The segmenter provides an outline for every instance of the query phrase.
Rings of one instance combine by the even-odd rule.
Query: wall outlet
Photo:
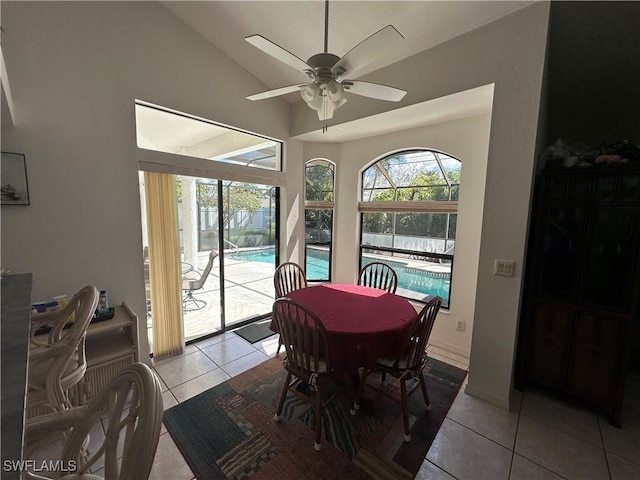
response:
[[[494,268],[493,273],[496,275],[506,276],[510,276],[510,277],[514,276],[515,268],[515,261],[509,260],[499,259],[495,259],[494,264]]]
[[[460,331],[464,331],[466,326],[466,322],[463,320],[458,319],[457,321],[456,319],[456,330]]]

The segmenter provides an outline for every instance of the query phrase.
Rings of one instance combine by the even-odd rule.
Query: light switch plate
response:
[[[496,275],[507,276],[511,277],[514,276],[515,268],[515,261],[511,260],[499,259],[495,259],[494,264],[494,269],[493,273]]]

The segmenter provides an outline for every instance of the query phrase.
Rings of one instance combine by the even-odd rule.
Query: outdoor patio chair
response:
[[[296,263],[292,262],[286,262],[277,267],[274,274],[274,282],[276,299],[286,297],[286,295],[292,291],[307,287],[306,275],[304,269]],[[282,345],[281,336],[276,353],[278,355]]]
[[[99,294],[96,286],[88,285],[75,294],[63,309],[32,315],[28,373],[27,410],[28,417],[72,408],[68,391],[80,382],[86,372],[87,364],[85,354],[85,344],[86,332],[98,304]]]
[[[206,306],[206,300],[198,299],[193,296],[193,292],[197,290],[202,289],[212,269],[214,260],[218,256],[218,252],[215,250],[210,251],[208,262],[199,278],[183,278],[182,289],[184,293],[183,300],[183,312],[200,310]]]
[[[279,421],[288,391],[294,394],[299,398],[314,405],[316,422],[315,431],[315,451],[321,451],[321,445],[322,409],[335,398],[339,391],[335,391],[324,401],[324,388],[337,381],[332,371],[326,330],[317,316],[306,307],[288,298],[281,298],[274,302],[272,314],[286,351],[286,357],[283,363],[287,373],[274,421]]]
[[[74,480],[92,480],[103,478],[107,480],[126,479],[148,479],[154,461],[163,419],[163,403],[160,383],[155,373],[144,363],[134,363],[123,369],[86,405],[32,419],[26,424],[27,455],[32,458],[51,453],[50,442],[59,439],[61,432],[67,432],[60,456],[51,460],[47,465],[56,465],[60,470],[54,478]],[[26,479],[49,479],[33,472],[26,472]],[[37,450],[46,445],[48,450]],[[98,475],[91,473],[97,471]]]
[[[380,262],[373,262],[364,266],[360,271],[358,278],[358,285],[361,285],[376,288],[387,291],[390,293],[395,293],[397,288],[398,281],[396,272],[387,264]]]
[[[426,346],[438,312],[442,303],[442,297],[436,296],[431,299],[420,312],[408,331],[399,355],[393,358],[378,358],[376,367],[370,370],[365,368],[360,379],[359,392],[357,398],[362,398],[363,387],[370,387],[389,398],[401,403],[404,428],[404,441],[410,441],[408,406],[408,397],[414,393],[419,385],[422,391],[427,410],[432,410],[426,386],[423,370],[427,362]],[[387,373],[400,381],[400,398],[390,392],[384,385],[384,377]],[[381,373],[381,386],[366,383],[368,376],[374,372]],[[410,380],[414,382],[413,386],[407,391],[407,384]]]

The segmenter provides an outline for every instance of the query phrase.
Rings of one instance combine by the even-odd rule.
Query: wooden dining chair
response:
[[[279,421],[288,391],[292,393],[301,399],[310,403],[314,406],[316,423],[315,436],[315,451],[321,451],[322,412],[324,407],[335,398],[339,392],[334,392],[327,400],[323,399],[325,387],[339,380],[333,373],[332,369],[326,330],[317,316],[305,306],[287,298],[281,298],[274,302],[272,314],[286,351],[286,357],[283,363],[287,373],[276,413],[273,420]],[[297,387],[308,386],[313,393],[307,395],[306,388]]]
[[[358,285],[366,286],[387,291],[391,294],[396,292],[398,280],[396,272],[387,264],[380,262],[373,262],[364,266],[360,271],[358,278]]]
[[[304,269],[296,263],[292,262],[286,262],[277,267],[274,274],[274,282],[276,299],[286,297],[288,293],[303,288],[307,287],[306,275]],[[281,337],[276,353],[278,356],[282,344]]]
[[[442,304],[442,298],[436,295],[426,304],[412,324],[406,335],[399,356],[378,358],[375,369],[365,369],[362,373],[359,388],[358,398],[362,398],[363,389],[365,386],[373,389],[392,399],[401,403],[404,428],[404,441],[410,441],[408,406],[408,397],[412,395],[419,386],[422,391],[427,410],[431,411],[431,407],[423,371],[427,361],[426,347],[438,312]],[[400,385],[400,399],[390,393],[384,386],[384,377],[387,373],[397,379]],[[380,387],[366,382],[372,372],[378,372],[382,375]],[[407,384],[410,380],[414,384],[407,390]]]
[[[292,262],[287,262],[278,266],[274,275],[274,282],[276,297],[277,298],[287,297],[285,296],[292,291],[307,287],[306,275],[304,269],[296,263]]]

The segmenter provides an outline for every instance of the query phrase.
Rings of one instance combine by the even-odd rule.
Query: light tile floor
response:
[[[508,412],[464,393],[464,386],[454,402],[433,443],[416,478],[421,479],[492,479],[594,479],[631,480],[640,478],[640,376],[630,378],[623,419],[624,429],[613,427],[603,415],[535,390],[516,392],[516,407]],[[189,345],[181,355],[153,363],[163,383],[164,408],[169,408],[274,356],[277,348],[277,336],[252,345],[232,332]],[[151,476],[152,480],[191,480],[194,476],[167,431],[163,428]],[[466,359],[431,347],[428,352],[433,357],[466,369]]]

